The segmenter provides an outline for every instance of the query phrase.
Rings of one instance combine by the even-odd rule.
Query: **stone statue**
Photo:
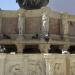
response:
[[[21,8],[28,9],[38,9],[42,7],[42,6],[46,6],[49,2],[49,0],[16,0],[17,3],[18,1],[18,3]]]

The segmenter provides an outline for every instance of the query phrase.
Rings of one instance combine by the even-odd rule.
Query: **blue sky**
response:
[[[48,6],[53,9],[57,11],[63,12],[67,12],[71,14],[75,14],[75,0],[50,0],[49,5]],[[19,9],[19,7],[17,3],[16,4],[16,0],[0,0],[0,8],[4,10],[15,10]]]
[[[16,0],[0,0],[0,8],[4,10],[15,10],[19,8],[18,3],[17,5]]]

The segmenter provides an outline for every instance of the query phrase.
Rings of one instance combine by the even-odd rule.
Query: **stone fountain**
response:
[[[49,0],[16,0],[17,3],[18,1],[18,3],[21,8],[28,9],[38,9],[42,7],[47,5],[49,2]]]
[[[16,0],[16,1],[19,4],[20,8],[25,9],[25,10],[34,10],[34,9],[40,9],[41,7],[45,7],[49,3],[49,0]],[[48,35],[48,24],[47,24],[48,23],[48,16],[47,16],[47,12],[43,12],[43,14],[42,14],[42,29],[41,32],[42,32],[42,38],[43,36]],[[19,15],[19,34],[22,35],[22,32],[23,32],[23,23],[22,23],[22,19],[21,16]],[[21,22],[21,23],[20,22]],[[22,23],[22,24],[21,24]],[[22,26],[21,25],[22,25]]]

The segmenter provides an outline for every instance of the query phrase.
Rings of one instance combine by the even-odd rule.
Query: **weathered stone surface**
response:
[[[0,75],[75,75],[75,55],[62,55],[54,54],[56,55],[50,54],[32,54],[26,55],[28,54],[24,55],[19,54],[15,55],[12,55],[0,54]]]
[[[18,17],[3,17],[2,20],[2,24],[1,28],[2,26],[1,30],[2,28],[2,33],[7,34],[18,34],[19,30],[18,32]]]
[[[4,75],[5,73],[5,65],[6,59],[6,55],[2,54],[0,54],[0,75]]]
[[[66,75],[66,61],[65,56],[61,55],[45,55],[46,65],[46,72],[47,74],[45,75]],[[64,67],[63,68],[63,66],[64,66]]]
[[[75,55],[71,55],[70,58],[70,75],[75,75]]]
[[[28,34],[36,34],[41,32],[41,30],[42,20],[40,16],[38,17],[26,17],[25,22],[25,33]]]
[[[17,58],[15,55],[11,56],[13,55],[8,55],[6,59],[5,68],[5,75],[25,75],[24,72],[25,74],[24,69],[24,63],[22,59],[23,57],[21,55],[17,55]]]
[[[60,30],[61,20],[60,19],[50,18],[49,21],[49,30],[50,34],[54,34],[59,35],[60,34]]]
[[[5,75],[46,75],[45,72],[46,74],[45,70],[46,72],[45,68],[46,69],[45,65],[45,61],[42,55],[41,54],[39,59],[39,55],[23,55],[25,56],[21,55],[16,55],[18,56],[14,55],[8,55],[6,59],[6,63],[4,64],[5,66]]]

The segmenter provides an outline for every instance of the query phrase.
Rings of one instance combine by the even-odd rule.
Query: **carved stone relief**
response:
[[[24,74],[23,70],[23,66],[20,65],[20,64],[17,64],[10,66],[9,71],[8,70],[9,75],[24,75],[23,72]]]
[[[62,56],[56,55],[49,55],[45,58],[46,62],[46,69],[47,71],[45,72],[48,72],[47,75],[66,75],[66,61],[64,60],[66,60],[64,56],[60,55]],[[64,68],[64,66],[65,66],[65,67]]]
[[[28,62],[29,68],[28,67],[29,71],[28,75],[46,75],[45,72],[44,68],[45,70],[45,65],[42,65],[42,62],[33,60],[29,60],[29,64]]]
[[[11,64],[13,65],[9,65],[8,69],[6,70],[5,75],[24,75],[24,67],[20,64]]]
[[[63,68],[63,63],[55,63],[54,68],[54,75],[64,75]]]
[[[71,65],[71,75],[75,75],[75,63],[74,61]]]
[[[11,56],[7,56],[7,57],[5,65],[5,75],[24,75],[24,65],[21,54],[20,56],[13,55],[9,55]]]
[[[45,61],[44,60],[40,55],[40,57],[36,56],[38,57],[34,56],[36,57],[29,57],[28,60],[28,72],[29,70],[28,75],[46,75],[46,70],[44,69],[46,69],[45,65]]]
[[[18,57],[15,56],[12,60],[11,57],[9,57],[6,59],[5,68],[5,74],[3,75],[46,75],[46,71],[45,73],[46,69],[45,71],[46,67],[45,69],[45,63],[44,59],[40,56],[34,55],[36,56],[32,55],[34,56],[28,55],[27,54],[25,58],[25,56],[21,57],[18,56]]]
[[[0,75],[75,75],[75,55],[72,55],[69,57],[70,56],[66,57],[66,55],[52,55],[54,54],[50,55],[37,55],[33,54],[35,55],[30,54],[28,55],[0,55]],[[68,72],[70,73],[67,73]]]

